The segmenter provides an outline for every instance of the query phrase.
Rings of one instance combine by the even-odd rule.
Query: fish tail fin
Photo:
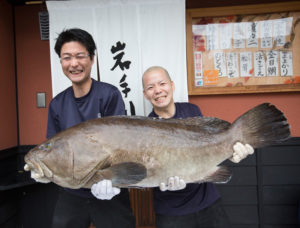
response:
[[[238,140],[245,144],[248,143],[253,147],[257,148],[274,144],[279,143],[286,140],[290,137],[290,128],[286,118],[283,113],[279,110],[273,105],[269,103],[264,103],[251,109],[247,112],[234,121],[232,125],[233,134],[237,136]]]

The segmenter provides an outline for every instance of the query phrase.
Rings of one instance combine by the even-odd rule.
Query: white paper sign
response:
[[[200,35],[205,36],[206,34],[206,29],[207,31],[206,27],[208,26],[204,25],[192,25],[192,29],[193,35]]]
[[[228,77],[231,78],[235,77],[239,77],[238,62],[238,54],[236,53],[227,53],[227,65]]]
[[[240,74],[242,77],[247,76],[251,76],[252,64],[252,53],[250,52],[241,52],[240,55]]]
[[[246,27],[247,35],[246,33],[247,38],[246,43],[247,41],[247,47],[250,48],[258,47],[258,22],[248,22],[250,23],[246,23]]]
[[[293,66],[292,57],[292,53],[290,50],[289,52],[281,51],[280,54],[280,62],[281,76],[293,76]]]
[[[224,24],[219,24],[220,34],[220,49],[231,49],[232,47],[232,23],[222,23]]]
[[[272,41],[273,29],[272,31],[273,24],[273,20],[268,20],[264,21],[260,21],[259,23],[261,39],[261,48],[271,48],[272,46]]]
[[[245,48],[245,23],[234,23],[233,26],[233,44],[234,48]]]
[[[286,23],[286,35],[290,35],[293,23],[293,17],[287,17],[289,18],[284,18],[284,19]]]
[[[208,24],[206,28],[207,28],[207,50],[212,50],[219,49],[218,40],[219,42],[218,29],[218,24]]]
[[[286,20],[284,19],[277,19],[273,21],[273,30],[274,34],[273,35],[276,46],[283,46],[285,43],[286,29],[287,31],[286,24]]]
[[[214,64],[215,70],[216,68],[219,72],[219,77],[222,77],[227,76],[226,67],[225,53],[223,52],[215,52],[214,55]]]
[[[278,58],[278,51],[268,51],[266,52],[267,58],[267,76],[277,76],[279,75]]]
[[[260,52],[255,52],[254,55],[254,73],[255,77],[261,77],[266,76],[266,64],[265,57],[263,52],[259,51]]]

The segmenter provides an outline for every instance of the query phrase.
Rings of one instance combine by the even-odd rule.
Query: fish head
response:
[[[59,167],[70,167],[70,164],[63,158],[68,157],[68,145],[66,141],[60,138],[54,137],[33,148],[26,154],[24,159],[26,164],[25,163],[24,170],[27,171],[31,171],[31,177],[39,182],[46,183],[51,182],[49,181],[57,182],[56,178],[57,179],[62,179],[68,174],[64,174],[63,170],[60,170]],[[64,151],[64,153],[61,152]]]

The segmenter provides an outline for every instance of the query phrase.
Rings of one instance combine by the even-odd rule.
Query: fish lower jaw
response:
[[[40,177],[42,178],[32,178],[36,181],[42,183],[48,183],[52,182],[48,179],[44,177]]]
[[[26,171],[31,171],[31,178],[36,179],[38,179],[44,177],[44,174],[39,172],[37,172],[30,168],[31,167],[27,164],[25,164],[24,169]]]
[[[31,173],[31,178],[36,179],[40,179],[44,177],[40,174],[33,171]]]

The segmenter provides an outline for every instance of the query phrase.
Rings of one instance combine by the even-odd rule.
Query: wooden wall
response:
[[[40,143],[46,139],[46,132],[48,109],[46,108],[36,108],[36,92],[46,92],[46,105],[48,108],[48,104],[52,98],[51,74],[50,67],[50,58],[49,41],[41,41],[39,27],[38,12],[42,9],[40,5],[37,6],[21,6],[15,7],[15,19],[16,41],[17,68],[18,90],[19,127],[20,145],[31,145]]]
[[[200,96],[190,96],[189,101],[199,106],[204,116],[211,116],[226,120],[232,122],[239,116],[248,110],[261,103],[269,102],[275,105],[278,109],[282,110],[286,117],[290,125],[291,129],[291,133],[293,137],[300,137],[300,120],[299,116],[300,110],[300,92],[296,92],[292,93],[277,93],[255,94],[231,95],[222,95]]]
[[[17,146],[18,142],[17,129],[17,122],[16,99],[15,76],[15,64],[14,39],[13,10],[11,5],[7,1],[1,0],[0,3],[0,70],[0,105],[1,103],[0,112],[0,151],[3,149],[12,147]]]

